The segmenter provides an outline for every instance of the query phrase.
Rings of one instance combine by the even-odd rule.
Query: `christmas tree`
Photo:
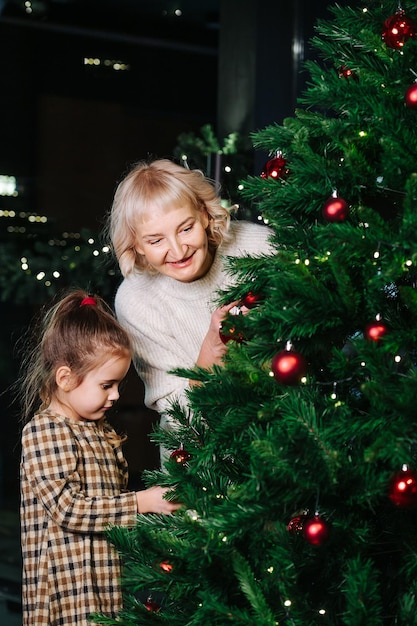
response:
[[[168,485],[185,507],[173,516],[143,515],[132,529],[113,528],[108,535],[123,555],[125,607],[116,620],[106,619],[102,623],[122,625],[168,624],[172,626],[281,625],[409,626],[417,623],[417,371],[417,294],[415,290],[417,255],[417,5],[411,2],[403,8],[391,0],[371,0],[357,8],[333,6],[329,19],[318,21],[313,42],[318,60],[308,63],[309,80],[293,117],[255,133],[253,144],[271,154],[262,173],[244,181],[244,198],[257,203],[260,213],[272,229],[276,255],[228,261],[235,285],[218,298],[222,302],[240,299],[250,312],[229,318],[227,353],[223,367],[179,373],[202,382],[189,393],[189,408],[171,407],[178,429],[172,433],[156,432],[155,439],[174,451],[162,472],[148,472],[147,482]]]

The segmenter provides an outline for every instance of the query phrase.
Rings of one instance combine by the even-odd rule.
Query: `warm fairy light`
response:
[[[102,249],[103,254],[104,253],[108,253],[110,252],[110,248],[108,246],[104,246]]]
[[[112,69],[116,71],[125,71],[130,70],[130,66],[128,64],[121,61],[109,59],[101,59],[97,57],[84,57],[84,66],[102,67]]]
[[[244,185],[243,184],[239,184],[238,186],[238,190],[240,191],[244,189]],[[259,217],[258,218],[259,220]]]
[[[100,255],[98,254],[100,254],[98,250],[94,250],[93,252],[93,256],[97,256],[96,257]]]
[[[406,266],[409,267],[413,265],[413,264],[412,260],[407,260],[405,263]]]
[[[320,615],[325,615],[326,613],[325,609],[319,609],[318,612]]]
[[[363,361],[360,363],[361,367],[365,367],[366,366],[366,362],[364,361]]]
[[[59,278],[60,276],[60,272],[58,271],[54,271],[53,273],[53,277],[55,278]]]
[[[304,262],[304,263],[307,267],[310,263],[310,260],[308,259],[307,258]]]
[[[42,280],[45,276],[45,272],[42,271],[40,272],[36,275],[37,280]]]
[[[225,166],[224,169],[224,170],[226,173],[230,173],[232,170],[233,169],[229,166]]]
[[[375,251],[373,255],[374,258],[377,259],[380,257],[380,253],[379,251]]]
[[[271,574],[273,573],[274,569],[273,565],[272,567],[271,565],[268,569],[267,567],[267,572]]]
[[[5,196],[16,196],[18,195],[16,187],[16,179],[14,176],[0,175],[0,195]]]
[[[94,243],[94,239],[93,238],[89,238],[88,241],[89,244],[93,244]]]
[[[397,363],[401,362],[402,359],[400,355],[396,355],[394,358],[394,361]]]
[[[290,607],[292,604],[293,603],[289,600],[285,600],[284,602],[284,606],[286,607]]]

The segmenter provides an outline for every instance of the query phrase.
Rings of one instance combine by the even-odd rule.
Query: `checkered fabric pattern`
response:
[[[132,525],[137,511],[136,494],[127,490],[127,464],[120,447],[114,449],[95,422],[76,422],[52,412],[45,411],[37,415],[24,427],[22,439],[21,482],[21,528],[23,567],[23,626],[92,626],[88,618],[91,613],[98,612],[113,616],[121,609],[120,572],[120,558],[103,533],[111,525]]]

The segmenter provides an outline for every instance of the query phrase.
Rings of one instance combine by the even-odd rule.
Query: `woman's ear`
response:
[[[207,210],[205,206],[203,206],[203,207],[201,210],[202,214],[202,218],[201,222],[204,229],[207,229],[209,225],[210,218]]]
[[[55,379],[58,388],[64,391],[70,391],[73,386],[73,377],[71,369],[67,366],[60,366],[56,372]]]

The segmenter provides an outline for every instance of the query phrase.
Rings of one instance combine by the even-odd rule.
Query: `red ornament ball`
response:
[[[408,108],[413,109],[417,109],[417,82],[414,83],[414,84],[409,87],[405,94],[405,102]]]
[[[277,179],[281,178],[289,173],[287,166],[287,162],[282,156],[278,156],[269,160],[264,166],[261,173],[261,178],[272,178]]]
[[[238,343],[242,343],[244,340],[243,334],[239,331],[237,331],[235,327],[227,324],[220,324],[219,335],[222,342],[226,345],[231,339]]]
[[[148,611],[153,612],[159,612],[160,608],[160,606],[150,598],[148,598],[144,604],[145,607]]]
[[[291,519],[287,525],[288,532],[294,535],[299,535],[303,532],[305,523],[307,519],[307,514],[303,513],[295,516]]]
[[[302,377],[306,374],[307,368],[307,362],[303,355],[293,350],[283,350],[275,355],[272,360],[271,367],[273,375],[278,382],[285,385],[294,385],[299,383]]]
[[[417,473],[406,466],[401,471],[394,474],[389,483],[389,498],[393,504],[401,508],[415,508],[417,505]]]
[[[325,219],[329,222],[341,222],[345,220],[348,215],[349,211],[349,207],[347,202],[343,198],[331,196],[324,204],[322,210],[322,214]]]
[[[167,573],[171,573],[173,569],[173,565],[168,561],[164,561],[160,563],[160,567],[163,572]]]
[[[377,342],[388,332],[388,328],[386,324],[381,321],[375,321],[375,322],[368,324],[365,329],[365,336],[368,340]]]
[[[382,37],[387,46],[394,49],[401,49],[408,40],[416,35],[417,29],[415,24],[412,19],[406,16],[404,10],[400,9],[384,22]]]
[[[342,65],[339,69],[339,78],[343,78],[348,79],[350,78],[356,81],[358,81],[358,75],[353,71],[344,65]]]
[[[303,531],[306,541],[312,545],[317,546],[321,546],[328,540],[330,533],[330,524],[324,520],[318,515],[316,515],[305,522]]]
[[[178,464],[182,465],[184,464],[191,459],[191,454],[188,453],[185,449],[181,448],[178,449],[173,451],[170,455],[170,459],[177,463]]]
[[[240,303],[247,308],[250,309],[254,308],[260,301],[261,300],[261,296],[252,292],[248,292],[243,298]]]

